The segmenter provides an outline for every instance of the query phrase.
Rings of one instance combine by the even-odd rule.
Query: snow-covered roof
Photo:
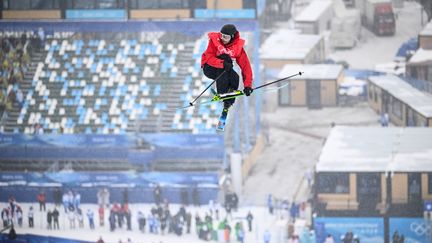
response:
[[[263,59],[280,59],[284,60],[297,59],[304,59],[314,46],[321,41],[322,37],[318,35],[308,35],[300,34],[295,30],[280,30],[270,35],[263,44],[260,49],[260,57]]]
[[[410,57],[409,63],[419,63],[427,61],[432,61],[432,50],[426,50],[422,48],[419,48],[411,58]]]
[[[332,3],[334,3],[330,0],[315,0],[310,3],[295,19],[296,22],[313,22],[317,21],[326,10],[332,7]]]
[[[393,75],[388,75],[386,76],[373,76],[369,77],[369,81],[390,93],[393,96],[409,106],[427,118],[432,118],[432,95],[420,91],[410,85],[398,77]]]
[[[419,35],[422,36],[431,36],[432,34],[432,21],[428,23],[422,30]]]
[[[322,150],[319,160],[316,166],[316,172],[418,172],[423,171],[432,172],[432,129],[424,127],[353,127],[335,126],[331,131]]]
[[[286,64],[279,73],[279,78],[286,77],[295,74],[299,72],[305,72],[300,76],[296,76],[291,79],[302,79],[300,80],[315,79],[321,80],[328,79],[337,79],[340,75],[343,70],[343,66],[336,64]]]

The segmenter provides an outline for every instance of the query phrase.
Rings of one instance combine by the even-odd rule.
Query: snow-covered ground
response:
[[[70,227],[69,221],[61,206],[58,209],[60,213],[59,222],[60,230],[48,230],[46,220],[46,212],[39,212],[39,204],[22,203],[21,205],[24,210],[24,222],[23,227],[15,226],[17,234],[31,234],[49,236],[95,242],[101,237],[106,242],[114,243],[121,242],[127,242],[128,239],[135,243],[189,243],[202,242],[195,233],[194,218],[197,212],[202,219],[208,212],[209,206],[193,207],[195,206],[186,207],[187,211],[192,213],[192,224],[191,233],[178,236],[171,233],[162,235],[149,233],[148,224],[145,233],[140,232],[138,228],[137,217],[138,211],[145,212],[146,218],[152,206],[149,204],[131,204],[129,207],[132,213],[132,230],[128,231],[124,224],[122,229],[116,228],[114,232],[109,231],[108,216],[107,210],[105,210],[105,226],[99,226],[99,221],[97,212],[98,208],[96,204],[85,204],[81,205],[84,215],[84,228],[78,228],[78,222],[75,222],[76,226],[73,230]],[[234,226],[236,222],[242,221],[245,231],[246,229],[245,242],[262,242],[263,233],[266,229],[270,230],[272,236],[273,242],[284,242],[277,240],[282,238],[281,222],[277,220],[277,216],[269,214],[266,208],[262,207],[242,207],[236,212],[232,212],[232,220],[228,219],[232,228],[231,241],[235,243],[234,236]],[[31,205],[35,208],[34,220],[35,228],[28,228],[27,213],[28,209]],[[88,220],[85,214],[89,208],[94,212],[95,223],[96,229],[90,230]],[[253,213],[254,217],[252,233],[247,231],[247,223],[245,218],[249,210]],[[169,206],[172,213],[176,213],[180,206],[174,204]],[[220,220],[226,216],[225,210],[220,208]],[[47,204],[47,210],[54,210],[54,204]],[[214,227],[217,227],[218,221],[214,220]],[[183,232],[186,232],[185,227]]]
[[[362,26],[361,39],[353,49],[337,49],[328,56],[336,61],[340,61],[344,60],[350,64],[350,68],[361,69],[374,69],[376,64],[392,62],[401,44],[407,41],[411,38],[416,37],[426,23],[425,14],[423,17],[423,22],[422,24],[421,7],[416,1],[404,1],[404,8],[395,8],[395,13],[397,17],[396,22],[396,32],[394,36],[377,36]]]

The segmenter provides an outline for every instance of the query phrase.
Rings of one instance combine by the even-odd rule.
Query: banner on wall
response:
[[[317,239],[326,236],[329,234],[332,235],[336,243],[342,242],[341,240],[347,232],[352,232],[354,236],[358,238],[362,243],[384,243],[384,224],[382,218],[364,218],[342,217],[338,218],[334,217],[318,217],[314,219],[314,224],[315,228],[319,229],[319,234],[321,237],[317,237]]]
[[[391,240],[395,233],[401,237],[402,235],[405,240],[404,242],[416,243],[431,242],[427,240],[432,238],[432,221],[428,221],[422,218],[390,218],[389,223],[390,223],[389,230],[390,230],[389,235]]]
[[[184,172],[180,173],[174,172],[151,172],[145,173],[123,172],[114,173],[96,172],[68,172],[46,173],[37,173],[39,172],[25,173],[3,172],[0,175],[0,186],[36,186],[43,187],[62,186],[95,187],[99,186],[118,187],[136,187],[140,186],[144,187],[159,184],[162,186],[179,187],[189,186],[212,187],[218,187],[219,178],[217,173],[207,172]]]
[[[158,160],[223,160],[225,149],[223,136],[219,135],[195,134],[141,134],[113,135],[91,134],[51,134],[37,135],[15,134],[0,134],[0,160],[100,160],[111,160],[126,161],[130,163],[147,165]]]

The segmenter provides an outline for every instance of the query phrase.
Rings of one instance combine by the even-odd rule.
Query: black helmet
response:
[[[224,25],[221,29],[220,32],[224,34],[229,35],[231,36],[231,40],[232,40],[237,32],[238,32],[236,28],[233,24],[228,24]]]

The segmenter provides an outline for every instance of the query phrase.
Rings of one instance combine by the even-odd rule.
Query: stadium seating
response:
[[[132,34],[116,33],[91,33],[56,32],[48,38],[43,49],[32,57],[32,64],[27,73],[24,82],[20,85],[25,97],[23,105],[14,107],[14,111],[10,113],[5,128],[5,132],[26,133],[35,133],[34,124],[40,124],[45,133],[123,134],[127,132],[161,132],[214,133],[220,106],[216,103],[200,106],[193,109],[174,109],[188,104],[210,81],[201,74],[200,63],[200,55],[206,46],[207,38],[204,34],[200,37],[186,36],[178,33],[150,32]],[[205,94],[203,99],[210,98],[210,94]]]

